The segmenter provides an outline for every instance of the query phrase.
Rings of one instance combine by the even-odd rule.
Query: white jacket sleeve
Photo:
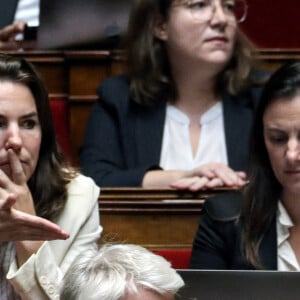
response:
[[[23,299],[59,299],[59,293],[63,277],[76,257],[81,253],[89,249],[96,247],[103,228],[99,224],[99,214],[98,205],[99,189],[90,178],[79,174],[68,186],[68,199],[65,207],[57,222],[56,222],[61,228],[70,233],[70,236],[68,240],[45,241],[38,251],[38,252],[32,255],[18,270],[16,260],[11,264],[7,277],[10,282]]]

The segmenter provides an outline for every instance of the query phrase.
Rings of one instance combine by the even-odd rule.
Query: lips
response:
[[[215,41],[218,42],[216,41],[223,42],[228,42],[228,39],[224,36],[215,36],[207,39],[205,39],[205,42],[211,42]]]
[[[293,175],[294,174],[300,174],[300,169],[288,169],[284,171],[284,173]]]

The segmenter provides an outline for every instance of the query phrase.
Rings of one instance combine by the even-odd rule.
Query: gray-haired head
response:
[[[98,252],[89,252],[82,255],[77,259],[75,264],[70,268],[65,277],[65,280],[61,295],[62,300],[70,299],[77,300],[119,300],[129,294],[138,295],[140,289],[146,289],[154,292],[159,295],[174,294],[185,284],[180,276],[163,257],[159,256],[140,246],[129,244],[103,245]]]

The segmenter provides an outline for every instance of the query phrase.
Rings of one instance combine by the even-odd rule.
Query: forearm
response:
[[[94,170],[92,167],[86,168],[82,168],[82,172],[86,175],[94,179],[97,185],[103,187],[141,187],[142,185],[143,178],[148,171],[149,170],[156,170],[160,169],[159,166],[152,164],[140,165],[135,167],[124,169],[113,167],[107,164],[102,166],[98,169],[101,164],[102,163],[98,163],[98,166],[95,162],[94,166]]]
[[[7,276],[7,278],[21,298],[26,300],[37,299],[45,300],[54,299],[58,294],[60,285],[63,275],[60,269],[59,263],[57,261],[57,254],[59,251],[55,245],[60,241],[50,241],[52,242],[45,241],[43,244],[35,254],[28,258],[26,262],[22,266],[18,266],[17,257],[12,261]],[[47,288],[51,286],[51,290]]]
[[[17,241],[15,242],[16,248],[16,257],[18,265],[18,267],[21,267],[33,254],[37,253],[37,252],[44,242],[45,241]]]
[[[153,187],[170,187],[171,184],[176,181],[183,178],[192,176],[193,175],[193,171],[179,170],[151,170],[146,173],[143,179],[142,183],[142,187],[146,188]]]

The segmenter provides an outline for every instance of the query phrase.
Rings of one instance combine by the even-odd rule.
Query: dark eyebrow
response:
[[[38,112],[33,111],[34,112],[31,112],[27,114],[21,116],[20,119],[33,118],[37,117],[38,119],[39,117],[37,113]],[[0,113],[0,118],[6,118],[6,115]]]
[[[267,130],[274,131],[282,131],[280,129],[272,127],[266,127]]]
[[[265,130],[271,133],[277,133],[284,134],[287,132],[283,130],[278,128],[270,127],[265,127]]]
[[[27,114],[26,114],[22,116],[21,115],[21,119],[32,118],[33,117],[37,117],[38,119],[38,115],[37,112],[32,112]]]

